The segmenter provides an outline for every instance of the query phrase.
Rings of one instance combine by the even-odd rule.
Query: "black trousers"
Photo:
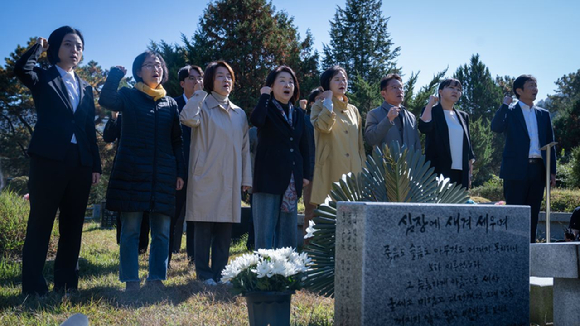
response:
[[[231,242],[232,223],[196,222],[195,223],[195,253],[194,260],[198,280],[204,280],[212,278],[217,282],[221,279],[221,273],[227,264],[229,256],[229,250]],[[210,250],[211,247],[211,255],[212,267],[209,266]]]
[[[190,221],[186,221],[186,246],[187,256],[190,264],[194,263],[195,249],[195,223],[197,222]]]
[[[175,212],[171,219],[169,239],[169,249],[168,264],[170,263],[173,252],[177,253],[181,245],[181,240],[183,232],[183,226],[185,214],[185,207],[187,191],[187,181],[185,181],[182,189],[176,192],[176,203]]]
[[[139,253],[145,253],[148,247],[149,243],[149,235],[150,229],[149,216],[149,212],[143,212],[143,217],[141,223],[139,242]],[[121,217],[121,212],[116,212],[117,216],[116,217],[116,240],[117,244],[120,244],[120,239],[122,227]]]
[[[531,230],[530,239],[531,243],[536,243],[536,232],[540,208],[543,197],[545,184],[545,173],[544,164],[541,159],[538,159],[533,161],[533,163],[528,163],[527,170],[527,174],[525,180],[508,180],[504,179],[504,195],[506,200],[506,204],[511,205],[527,205],[531,207]]]
[[[48,287],[43,275],[43,270],[48,250],[48,246],[57,210],[59,210],[59,237],[57,253],[54,266],[54,291],[78,288],[78,276],[77,263],[81,245],[82,230],[87,203],[92,181],[92,168],[80,165],[78,145],[70,144],[64,162],[52,160],[37,156],[31,154],[30,163],[29,188],[30,198],[30,212],[23,252],[22,273],[22,290],[24,294],[32,294],[36,293],[42,295],[48,292]]]
[[[463,179],[463,171],[461,170],[450,169],[449,175],[446,175],[444,176],[449,178],[451,183],[455,182],[456,184],[461,185],[462,185]]]

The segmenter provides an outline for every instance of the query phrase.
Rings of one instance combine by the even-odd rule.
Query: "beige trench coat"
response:
[[[314,127],[315,145],[316,151],[312,193],[310,202],[317,205],[323,203],[332,188],[332,184],[340,179],[342,175],[349,172],[358,173],[362,171],[362,167],[365,160],[365,152],[363,143],[362,124],[362,119],[356,107],[348,103],[348,98],[345,103],[333,96],[333,113],[324,107],[322,99],[314,103],[311,113],[311,121]]]
[[[249,129],[245,112],[230,101],[227,109],[222,107],[213,96],[203,91],[196,91],[184,107],[180,115],[181,123],[192,128],[188,174],[186,209],[185,219],[189,221],[204,222],[241,223],[241,186],[252,186],[251,163],[248,132]]]

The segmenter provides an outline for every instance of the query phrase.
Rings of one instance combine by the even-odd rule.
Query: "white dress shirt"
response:
[[[536,117],[536,112],[535,105],[531,107],[520,101],[518,103],[522,110],[528,133],[530,140],[529,154],[528,158],[541,158],[541,154],[539,142],[538,129]]]
[[[464,139],[463,135],[464,131],[460,123],[454,110],[443,110],[448,128],[449,132],[449,142],[452,161],[451,169],[456,170],[463,170],[463,163],[462,159],[463,155],[463,143]]]
[[[72,105],[73,113],[76,112],[79,102],[80,96],[78,83],[76,79],[73,71],[68,72],[63,69],[56,64],[56,67],[60,74],[67,89],[68,96]],[[77,144],[77,141],[73,130],[73,134],[71,139],[71,143]]]

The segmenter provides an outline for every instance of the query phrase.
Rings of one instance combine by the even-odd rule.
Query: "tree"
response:
[[[559,112],[560,110],[569,109],[573,106],[576,101],[580,100],[580,68],[577,72],[573,72],[558,79],[555,83],[557,86],[555,95],[548,95],[549,102],[548,100],[547,102],[546,108],[552,113]]]
[[[236,75],[236,81],[231,97],[232,101],[245,110],[253,109],[260,95],[259,91],[265,81],[266,76],[274,67],[284,64],[290,66],[297,74],[303,96],[307,95],[310,89],[314,85],[319,73],[317,68],[318,54],[313,48],[312,35],[308,31],[305,39],[301,40],[296,28],[293,24],[293,19],[284,12],[277,12],[270,2],[263,0],[218,0],[208,5],[199,21],[198,28],[191,40],[184,39],[185,46],[184,51],[189,62],[204,67],[213,60],[223,59],[231,65]]]
[[[578,139],[580,139],[580,98],[573,105],[564,107],[560,110],[558,115],[554,120],[553,124],[554,128],[555,138],[558,143],[557,147],[563,149],[566,154],[570,154],[573,148],[578,147]]]
[[[453,77],[459,80],[463,87],[463,94],[458,103],[462,110],[466,111],[470,116],[472,120],[476,120],[481,117],[490,122],[500,103],[503,96],[501,90],[495,83],[487,67],[484,63],[480,61],[479,55],[475,54],[471,58],[469,63],[459,67]]]
[[[412,73],[409,79],[405,84],[405,95],[403,105],[410,111],[419,119],[423,108],[424,108],[427,103],[431,95],[435,95],[438,86],[440,82],[447,72],[448,68],[445,68],[444,70],[433,75],[433,79],[428,83],[430,84],[424,85],[415,95],[414,90],[420,71],[416,73]]]
[[[349,86],[351,101],[359,110],[364,119],[368,111],[381,104],[380,89],[380,79],[389,73],[401,72],[396,65],[396,59],[400,52],[400,47],[395,47],[386,28],[390,17],[384,17],[381,10],[382,0],[347,0],[345,10],[338,6],[334,18],[330,23],[330,45],[324,45],[324,68],[336,65],[343,66],[349,75]]]
[[[36,38],[30,38],[25,47],[18,45],[8,58],[5,58],[5,66],[0,68],[0,148],[2,148],[1,164],[4,173],[6,177],[14,177],[28,174],[28,157],[27,150],[29,141],[33,131],[33,127],[36,122],[36,118],[32,96],[27,88],[18,81],[13,72],[15,63],[26,50],[36,42]],[[37,62],[42,68],[48,68],[48,62],[46,58],[46,53],[43,53]]]
[[[354,76],[359,76],[371,84],[379,81],[382,77],[390,72],[399,72],[395,61],[399,54],[401,47],[395,47],[386,28],[390,17],[384,17],[381,10],[382,0],[347,0],[345,10],[338,6],[334,18],[331,22],[330,35],[330,45],[324,45],[324,62],[325,68],[334,65],[340,65],[345,69],[354,81]]]

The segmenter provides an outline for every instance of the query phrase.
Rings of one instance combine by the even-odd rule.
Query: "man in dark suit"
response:
[[[491,123],[492,131],[505,134],[505,144],[500,174],[504,181],[504,195],[508,205],[527,205],[531,207],[531,242],[536,243],[536,228],[545,185],[546,151],[539,149],[555,140],[549,111],[533,105],[538,92],[536,80],[532,75],[521,75],[514,81],[513,90],[519,100],[515,106],[510,106],[513,98],[508,96],[504,97],[503,103],[496,113]],[[551,152],[551,187],[555,186],[556,162],[555,152],[554,148]]]
[[[179,112],[181,112],[188,100],[193,94],[197,90],[203,89],[203,71],[200,67],[188,65],[181,68],[178,72],[178,76],[180,85],[183,89],[183,94],[174,98],[178,105]],[[183,188],[176,193],[176,207],[175,214],[172,218],[170,229],[169,263],[173,252],[177,253],[181,245],[181,236],[182,238],[187,188],[187,174],[186,176]],[[189,264],[193,265],[194,249],[194,222],[187,221],[186,238],[187,255],[189,260]],[[184,160],[187,168],[189,169],[189,159],[191,135],[191,128],[182,124],[182,132],[184,156]]]
[[[14,72],[21,82],[30,89],[34,100],[37,116],[37,122],[29,145],[30,165],[29,187],[30,195],[30,212],[23,251],[22,272],[22,290],[24,294],[47,294],[48,287],[42,273],[55,216],[59,209],[59,231],[60,235],[54,267],[54,291],[76,290],[78,286],[77,262],[81,244],[82,229],[91,183],[95,184],[99,181],[101,170],[100,156],[97,145],[94,120],[95,110],[92,87],[75,73],[74,69],[81,60],[84,47],[84,39],[79,31],[68,26],[64,26],[54,31],[47,40],[41,37],[15,64]],[[39,57],[45,50],[52,67],[45,69],[36,66]]]

